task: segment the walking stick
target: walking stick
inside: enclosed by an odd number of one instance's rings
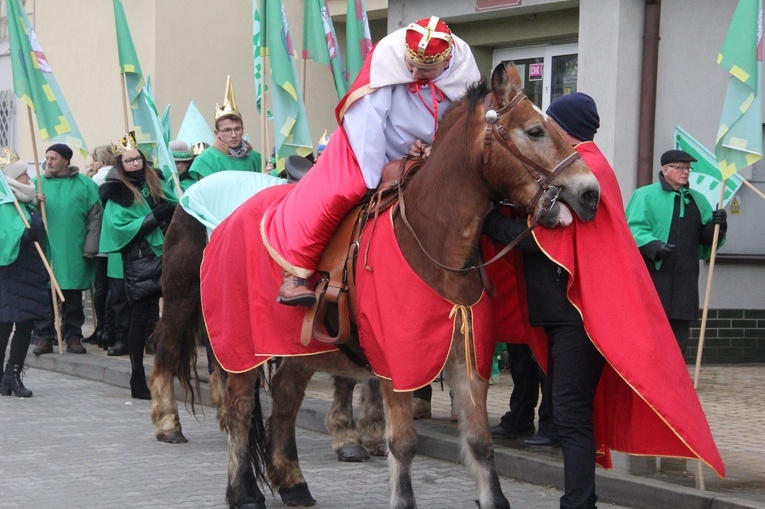
[[[63,340],[60,323],[59,303],[57,299],[57,292],[53,285],[54,278],[52,265],[50,265],[51,283],[51,293],[54,315],[54,327],[56,331],[60,355],[64,354],[63,344]],[[36,180],[39,194],[44,195],[42,177],[41,179],[39,159],[37,151],[36,138],[34,132],[34,126],[31,107],[27,104],[27,109],[35,164]],[[41,213],[46,232],[49,232],[45,202],[41,201]],[[61,291],[58,287],[58,293],[61,294],[61,303],[65,300]]]

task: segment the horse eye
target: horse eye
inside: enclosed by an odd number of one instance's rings
[[[528,136],[532,138],[537,139],[543,137],[545,134],[544,128],[538,126],[532,128],[527,131]]]

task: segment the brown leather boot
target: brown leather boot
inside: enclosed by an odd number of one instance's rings
[[[48,339],[39,339],[37,344],[33,350],[33,354],[36,356],[53,352],[52,340]]]
[[[279,294],[277,298],[277,302],[287,305],[298,306],[304,306],[308,307],[313,306],[316,302],[316,294],[310,289],[306,279],[296,276],[286,271],[283,271],[283,281],[279,289]]]
[[[83,354],[87,353],[86,348],[82,344],[80,337],[74,337],[66,339],[66,352],[70,353],[79,354]]]

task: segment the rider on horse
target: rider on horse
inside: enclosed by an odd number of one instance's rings
[[[426,156],[439,122],[451,103],[463,95],[468,86],[481,78],[469,45],[451,33],[447,25],[436,16],[422,19],[385,37],[373,48],[351,90],[335,108],[339,126],[315,168],[289,193],[271,205],[261,224],[262,238],[271,256],[284,270],[278,301],[285,304],[311,306],[317,299],[306,280],[314,273],[319,258],[335,229],[347,212],[364,197],[369,189],[375,189],[380,183],[384,165],[408,155]]]

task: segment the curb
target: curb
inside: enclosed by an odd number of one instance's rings
[[[643,477],[627,475],[598,468],[596,472],[596,483],[599,500],[638,509],[763,509],[763,504],[754,501],[745,500],[714,492],[704,491]],[[61,373],[129,389],[130,363],[119,357],[111,358],[98,355],[47,354],[38,357],[30,354],[24,363],[29,367]],[[498,474],[529,484],[553,486],[559,490],[563,489],[563,466],[559,459],[547,458],[542,455],[504,447],[495,448],[495,462]],[[436,422],[417,421],[418,454],[451,462],[460,462],[460,439],[454,433],[444,432],[445,428]],[[330,407],[330,402],[314,398],[306,398],[298,413],[297,426],[316,432],[327,434],[324,422]],[[209,391],[206,383],[201,383],[201,403],[210,407]],[[270,396],[262,399],[264,413],[270,412],[271,406]],[[180,384],[175,381],[176,394],[180,394]],[[147,364],[147,373],[151,372],[151,366]],[[512,493],[507,493],[508,498],[512,501]]]

